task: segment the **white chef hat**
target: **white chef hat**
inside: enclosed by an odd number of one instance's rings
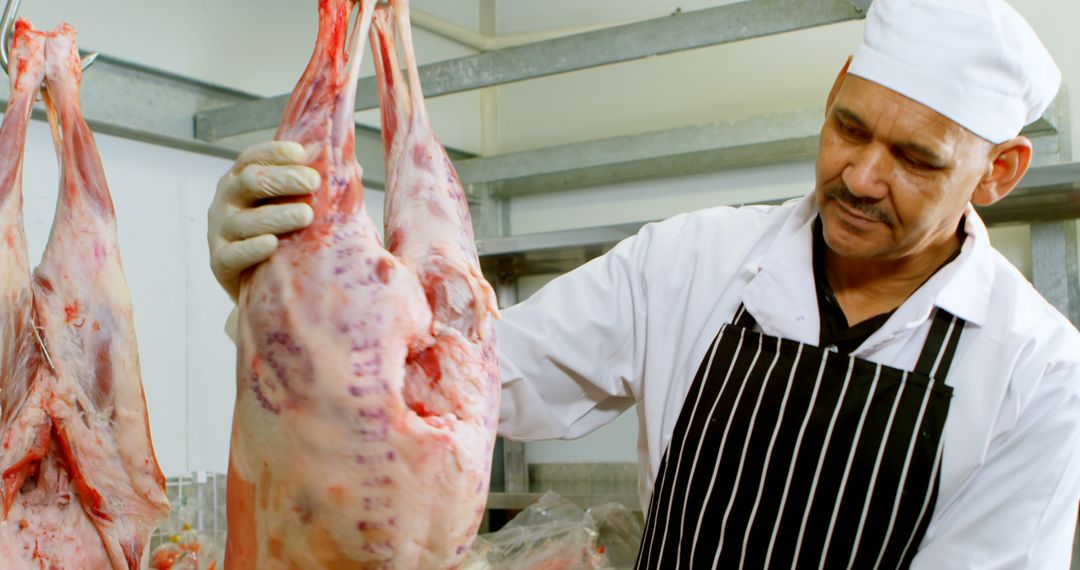
[[[1050,55],[1028,23],[1003,0],[874,0],[867,15],[863,41],[856,52],[848,72],[893,90],[938,112],[992,143],[1003,142],[1017,135],[1023,127],[1039,118],[1057,95],[1062,76]]]

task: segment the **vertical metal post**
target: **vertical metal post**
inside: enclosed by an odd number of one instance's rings
[[[475,184],[468,187],[471,202],[476,238],[481,239],[507,236],[509,232],[509,210],[507,200],[495,197],[491,184]],[[529,490],[528,473],[524,442],[501,439],[501,463],[503,478],[503,491],[507,493],[523,493]],[[481,90],[481,155],[488,156],[496,154],[500,151],[500,140],[498,86]],[[500,308],[506,308],[518,303],[516,276],[500,269],[495,284],[497,298]],[[495,36],[498,32],[498,0],[479,0],[480,32],[488,36]]]
[[[499,86],[490,87],[480,90],[481,120],[481,155],[490,156],[498,153],[500,149],[499,100]],[[494,37],[498,35],[499,27],[499,15],[498,0],[479,0],[479,32],[486,37]]]
[[[524,493],[529,491],[529,477],[524,443],[502,439],[503,456],[504,492],[509,493]],[[496,286],[496,293],[500,308],[506,308],[517,303],[518,297],[516,278],[510,275],[500,276]]]
[[[498,277],[495,289],[498,303],[500,309],[506,309],[518,303],[518,290],[516,276],[512,275],[503,274]]]
[[[1076,221],[1037,223],[1031,225],[1032,277],[1032,284],[1047,300],[1072,321],[1074,325],[1080,327],[1080,273],[1077,268],[1080,264],[1080,253],[1077,248],[1078,230]],[[1074,544],[1071,568],[1080,570],[1080,530],[1074,534]]]
[[[204,490],[207,480],[207,472],[204,470],[197,470],[194,474],[196,493],[196,517],[195,526],[199,533],[205,533],[206,529],[205,520],[205,509]]]
[[[529,491],[529,480],[526,456],[524,443],[503,439],[503,446],[505,493],[525,493]]]
[[[509,217],[507,203],[505,199],[495,197],[490,184],[483,183],[466,185],[465,189],[470,205],[470,212],[472,219],[475,239],[479,240],[503,237],[509,234]]]
[[[470,184],[466,189],[471,204],[476,239],[484,239],[502,237],[509,233],[508,214],[508,204],[505,200],[494,197],[491,184]],[[481,156],[491,156],[500,153],[499,98],[499,86],[493,86],[480,90],[480,127],[481,131],[480,152]],[[499,26],[498,0],[478,0],[479,32],[489,37],[497,35]]]
[[[1036,289],[1054,306],[1072,321],[1074,325],[1080,327],[1080,252],[1078,252],[1078,230],[1077,221],[1039,223],[1031,225],[1032,255],[1032,282]]]

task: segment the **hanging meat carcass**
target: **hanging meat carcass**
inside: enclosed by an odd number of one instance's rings
[[[12,94],[0,133],[0,218],[4,240],[0,249],[2,268],[0,308],[3,354],[0,370],[0,467],[2,474],[2,508],[0,520],[0,559],[9,570],[64,570],[138,569],[149,534],[169,513],[164,491],[165,482],[153,452],[141,381],[130,299],[121,265],[113,206],[93,137],[80,112],[79,97],[81,67],[72,27],[63,25],[51,32],[41,32],[22,20],[16,23],[11,60]],[[54,222],[41,264],[30,279],[22,214],[21,173],[23,151],[31,107],[44,78],[46,105],[61,168],[61,184]]]
[[[410,85],[406,85],[397,69],[389,14],[364,0],[350,36],[348,31],[351,0],[319,0],[319,34],[313,56],[290,100],[276,138],[301,142],[309,154],[307,163],[322,174],[322,186],[309,200],[316,216],[310,227],[283,238],[275,255],[246,278],[241,290],[238,345],[238,379],[228,483],[227,569],[327,568],[445,569],[460,566],[481,520],[486,499],[498,404],[498,368],[491,320],[496,313],[494,295],[480,273],[465,195],[445,152],[432,133],[424,108],[408,31],[407,4],[396,3],[396,21],[403,35]],[[362,48],[373,17],[379,18],[372,39],[377,53],[387,151],[386,248],[364,208],[361,175],[354,148],[354,102]]]

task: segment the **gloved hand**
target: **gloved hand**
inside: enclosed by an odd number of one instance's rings
[[[239,276],[248,268],[265,260],[276,250],[278,243],[277,235],[304,228],[313,221],[313,212],[309,204],[299,203],[260,205],[261,201],[274,197],[308,195],[320,187],[321,178],[318,172],[302,164],[306,158],[303,146],[295,142],[271,141],[252,146],[241,153],[234,165],[219,181],[214,199],[208,211],[208,239],[212,270],[219,283],[235,302],[239,298]]]

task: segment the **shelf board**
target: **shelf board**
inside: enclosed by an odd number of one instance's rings
[[[504,278],[540,274],[565,273],[604,253],[620,241],[635,234],[650,220],[610,225],[512,236],[477,241],[478,252],[485,270],[499,275]],[[1010,195],[996,205],[976,209],[988,225],[1024,222],[1049,221],[1080,218],[1080,162],[1034,167]],[[778,204],[797,196],[746,203],[748,204]]]
[[[464,184],[490,184],[492,196],[507,198],[609,185],[627,182],[659,179],[765,165],[812,160],[817,156],[819,134],[825,115],[824,107],[800,111],[642,133],[459,161],[454,165]],[[1058,127],[1067,108],[1066,98],[1061,94],[1042,117],[1022,130],[1035,144],[1034,164],[1039,165],[1057,164],[1069,158],[1060,140]]]

